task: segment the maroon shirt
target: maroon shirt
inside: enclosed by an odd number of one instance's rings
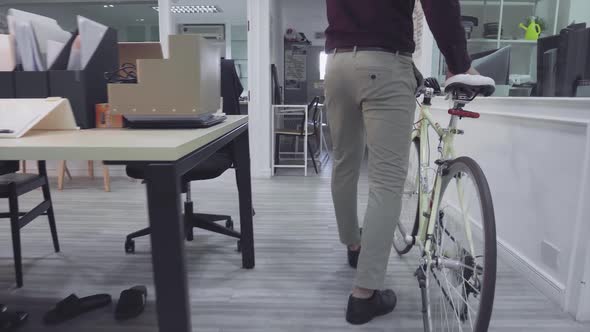
[[[331,51],[337,48],[366,47],[379,47],[399,51],[413,53],[415,49],[413,19],[415,0],[326,0],[329,26],[326,32],[326,50]],[[450,71],[454,73],[464,73],[470,68],[471,61],[467,51],[465,33],[461,20],[459,0],[421,0],[427,21],[441,51],[445,57]]]

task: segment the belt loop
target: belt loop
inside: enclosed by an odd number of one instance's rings
[[[357,53],[357,46],[354,46],[353,51],[353,56],[356,57]]]
[[[338,51],[338,48],[335,48],[333,52],[333,58],[335,58]]]

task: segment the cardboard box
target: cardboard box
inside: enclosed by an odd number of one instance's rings
[[[138,84],[109,84],[108,89],[109,103],[114,114],[201,114],[214,113],[220,109],[220,64],[221,58],[217,47],[198,35],[172,35],[170,39],[170,59],[143,59],[137,60]]]
[[[138,59],[163,59],[163,56],[161,46],[159,42],[118,42],[119,56],[119,66],[129,63],[135,65]]]

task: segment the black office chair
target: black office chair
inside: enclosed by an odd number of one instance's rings
[[[5,198],[9,200],[9,212],[5,213],[0,213],[0,218],[9,218],[11,223],[11,228],[16,278],[16,283],[19,288],[23,286],[22,256],[21,251],[20,230],[41,215],[47,215],[49,220],[49,224],[55,252],[59,252],[60,250],[53,208],[47,175],[45,161],[38,161],[39,174],[19,174],[19,161],[0,161],[0,198]],[[39,188],[42,188],[44,201],[28,212],[21,212],[19,208],[18,197]]]
[[[319,139],[319,135],[322,125],[320,121],[320,110],[319,105],[322,98],[315,96],[307,108],[308,116],[308,124],[305,123],[305,118],[304,116],[298,128],[294,129],[282,128],[275,130],[275,152],[274,150],[275,165],[280,165],[280,137],[305,137],[306,135],[305,131],[306,125],[308,129],[307,134],[308,138],[307,142],[308,148],[308,154],[310,155],[316,174],[319,173],[315,157],[316,152],[312,147],[310,139],[314,138],[318,140],[318,145],[320,144]],[[276,172],[276,168],[272,171]]]
[[[192,241],[194,237],[193,228],[198,228],[240,239],[242,235],[234,230],[234,223],[231,216],[199,213],[194,213],[194,205],[191,198],[190,183],[194,181],[213,179],[221,176],[224,172],[233,167],[234,164],[232,146],[228,146],[217,152],[208,159],[186,174],[184,176],[182,180],[182,192],[186,194],[186,199],[184,205],[184,213],[185,235],[187,241]],[[222,96],[224,100],[223,111],[229,115],[240,115],[239,97],[243,91],[243,88],[236,72],[233,60],[222,60],[221,73],[221,84]],[[135,238],[146,236],[152,232],[149,227],[128,235],[125,244],[125,252],[130,253],[135,252]],[[144,169],[128,165],[127,170],[127,175],[135,179],[145,180]],[[220,220],[224,222],[224,225],[219,225]],[[238,250],[240,250],[240,243],[238,239]]]

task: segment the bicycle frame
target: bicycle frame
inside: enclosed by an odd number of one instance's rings
[[[419,191],[419,229],[417,235],[416,242],[428,258],[430,251],[430,238],[433,234],[437,216],[431,211],[438,211],[442,181],[442,169],[439,167],[436,172],[436,176],[432,190],[429,187],[429,182],[428,172],[431,167],[431,162],[429,159],[430,152],[429,151],[430,147],[428,142],[429,128],[433,128],[441,143],[439,150],[441,154],[441,162],[454,159],[455,155],[454,144],[454,140],[457,130],[458,117],[453,115],[451,118],[448,128],[443,128],[434,120],[430,111],[432,105],[426,104],[422,104],[420,108],[420,113],[417,128],[412,134],[412,140],[416,137],[421,138],[419,147],[420,159],[420,181],[421,187]]]
[[[419,206],[418,210],[419,222],[418,232],[415,237],[406,236],[406,242],[415,243],[422,252],[422,261],[418,270],[422,269],[426,273],[433,263],[450,268],[458,267],[455,263],[442,261],[433,262],[433,253],[432,248],[435,228],[438,218],[438,214],[441,197],[443,174],[447,162],[455,158],[454,140],[456,135],[462,133],[457,127],[459,116],[452,114],[448,127],[444,128],[432,118],[430,99],[434,96],[432,90],[426,89],[424,102],[419,108],[419,116],[416,128],[412,133],[412,142],[416,137],[420,138],[419,151]],[[440,159],[436,160],[437,168],[433,188],[430,189],[428,172],[431,168],[429,136],[429,128],[433,128],[440,142],[439,147]],[[423,278],[424,283],[421,287],[423,294],[423,306],[425,331],[430,331],[431,321],[428,299],[428,278]],[[466,237],[472,252],[475,253],[470,222],[466,219],[466,214],[462,213],[464,220]],[[465,212],[461,179],[456,179],[459,196],[459,204],[461,211]]]

